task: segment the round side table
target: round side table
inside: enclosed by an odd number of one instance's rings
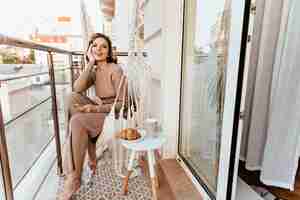
[[[160,149],[162,146],[166,141],[166,137],[162,135],[155,137],[147,136],[142,140],[138,142],[132,142],[122,141],[121,144],[126,148],[131,151],[130,156],[128,168],[128,173],[126,177],[124,178],[123,187],[123,193],[126,195],[128,192],[128,184],[129,178],[132,172],[134,159],[136,158],[136,154],[139,152],[147,152],[149,169],[152,184],[153,200],[157,200],[157,192],[156,188],[159,186],[158,179],[157,175],[155,171],[155,153],[154,155],[155,150]]]

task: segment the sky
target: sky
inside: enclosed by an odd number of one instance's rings
[[[14,37],[25,38],[31,33],[32,33],[37,25],[42,31],[47,32],[51,32],[53,28],[52,24],[55,22],[57,16],[68,16],[72,17],[72,23],[70,29],[71,33],[79,34],[81,33],[80,14],[80,0],[0,0],[0,33],[6,35]],[[100,13],[97,9],[97,0],[85,0],[87,6],[88,12],[91,17],[92,22],[95,24],[96,22],[95,16]]]

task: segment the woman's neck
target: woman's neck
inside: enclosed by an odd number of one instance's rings
[[[105,66],[107,63],[107,61],[97,61],[97,65],[98,67]]]

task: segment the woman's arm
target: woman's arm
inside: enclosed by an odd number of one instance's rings
[[[80,93],[85,91],[94,84],[94,82],[96,78],[95,76],[96,76],[94,69],[93,71],[93,66],[92,64],[88,64],[86,69],[82,72],[78,78],[74,83],[74,91]]]

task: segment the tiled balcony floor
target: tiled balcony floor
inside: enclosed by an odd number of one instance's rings
[[[142,175],[129,179],[129,192],[127,196],[122,195],[122,179],[115,173],[112,160],[111,152],[106,151],[103,156],[98,162],[96,175],[89,180],[91,181],[86,181],[89,179],[87,167],[85,165],[82,180],[88,183],[83,183],[80,189],[74,196],[73,200],[151,200],[152,196],[149,177]],[[63,183],[62,177],[59,181],[59,186],[57,196],[60,194]]]

